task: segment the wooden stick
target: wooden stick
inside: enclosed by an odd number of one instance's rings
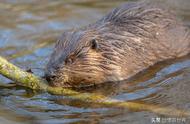
[[[148,104],[139,103],[122,101],[116,100],[117,99],[112,99],[102,95],[98,95],[93,93],[83,93],[77,92],[73,90],[68,89],[61,87],[52,87],[48,85],[47,84],[46,80],[43,79],[30,73],[26,72],[21,69],[10,63],[5,59],[1,57],[0,58],[0,74],[14,81],[20,85],[30,88],[34,90],[40,90],[45,91],[51,94],[61,95],[65,95],[69,97],[67,98],[78,99],[86,102],[97,103],[103,105],[114,107],[122,107],[135,110],[142,111],[149,111],[160,114],[172,116],[190,116],[190,112],[186,110],[181,110],[173,108],[162,107]]]

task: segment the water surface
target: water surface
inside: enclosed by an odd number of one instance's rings
[[[73,0],[1,0],[0,5],[0,55],[3,56],[18,66],[24,69],[32,68],[32,69],[36,75],[43,75],[43,70],[50,54],[52,51],[57,36],[61,35],[62,32],[66,30],[83,26],[94,22],[100,18],[113,8],[127,1],[124,0],[79,0],[81,1]],[[22,87],[3,88],[0,87],[0,121],[6,123],[38,123],[42,124],[79,123],[83,124],[84,123],[105,123],[109,124],[113,123],[148,124],[155,118],[178,118],[185,119],[185,123],[188,123],[188,117],[171,116],[175,111],[171,115],[156,113],[150,110],[136,110],[129,108],[118,108],[84,102],[77,100],[69,99],[65,96],[55,96],[45,93],[36,93]],[[185,110],[190,111],[190,55],[182,58],[175,60],[160,63],[129,80],[128,81],[114,84],[104,85],[91,89],[80,92],[91,92],[104,95],[111,98],[123,101],[160,106],[166,108],[174,108],[180,110]],[[173,9],[177,11],[179,17],[188,25],[190,24],[190,2],[187,0],[168,0],[164,2]],[[6,84],[11,82],[11,81],[1,76],[0,77],[0,82]]]

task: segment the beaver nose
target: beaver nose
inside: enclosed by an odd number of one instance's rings
[[[46,80],[49,82],[53,80],[54,78],[55,80],[56,75],[52,73],[46,73],[45,76]]]

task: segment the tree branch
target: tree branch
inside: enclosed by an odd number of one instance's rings
[[[130,102],[121,101],[114,99],[112,99],[102,95],[99,95],[91,93],[83,93],[77,92],[73,90],[68,89],[61,87],[52,87],[48,85],[47,84],[46,80],[44,80],[41,78],[30,73],[26,72],[21,69],[10,63],[5,59],[1,57],[0,58],[0,74],[14,81],[20,85],[30,88],[34,90],[40,90],[45,91],[51,94],[61,95],[65,95],[71,98],[77,99],[88,102],[97,103],[108,106],[115,107],[122,107],[135,110],[142,111],[142,110],[154,112],[160,114],[168,115],[173,116],[190,116],[190,112],[186,110],[178,110],[180,109],[162,107],[153,105],[149,105],[140,103]]]

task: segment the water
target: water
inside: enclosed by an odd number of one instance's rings
[[[137,110],[130,108],[119,108],[95,104],[67,98],[64,96],[60,97],[44,93],[37,93],[25,88],[21,87],[0,88],[0,123],[38,123],[42,124],[79,123],[93,123],[91,124],[102,123],[110,124],[112,123],[149,124],[153,119],[157,117],[162,119],[167,118],[176,118],[185,119],[185,123],[188,123],[189,117],[172,116],[176,111],[174,110],[185,110],[190,111],[190,55],[176,60],[164,62],[158,64],[142,73],[127,81],[115,84],[104,85],[91,89],[87,89],[81,92],[91,92],[104,95],[111,98],[123,101],[127,101],[149,105],[160,106],[166,108],[175,108],[172,113],[161,113],[143,109]],[[105,1],[97,0],[51,0],[40,0],[1,0],[0,5],[0,55],[5,57],[10,61],[23,69],[32,68],[35,74],[39,75],[43,75],[43,70],[45,65],[52,50],[57,37],[64,31],[68,29],[80,27],[94,22],[100,18],[113,8],[127,1],[124,0],[103,0]],[[179,17],[188,25],[190,24],[190,2],[187,0],[168,0],[164,2],[173,9],[177,11]],[[0,76],[0,83],[9,84],[10,80]]]

